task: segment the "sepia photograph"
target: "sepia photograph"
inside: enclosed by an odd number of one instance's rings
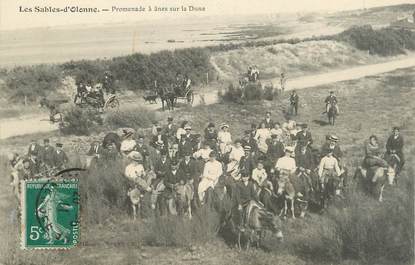
[[[414,216],[415,136],[415,0],[262,0],[255,2],[244,0],[121,0],[0,0],[0,192],[0,265],[171,265],[277,265],[414,265],[415,220]]]

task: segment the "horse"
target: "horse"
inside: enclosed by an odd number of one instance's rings
[[[384,201],[383,200],[383,193],[384,189],[387,185],[391,186],[395,184],[396,170],[398,166],[398,160],[394,159],[389,160],[384,162],[388,165],[384,167],[379,166],[375,166],[367,169],[362,167],[358,167],[355,173],[354,177],[358,182],[360,186],[366,193],[370,194],[380,202]]]
[[[282,225],[280,218],[276,215],[268,211],[259,203],[253,200],[246,202],[242,211],[242,213],[239,209],[235,208],[230,211],[229,217],[227,217],[226,223],[232,232],[237,235],[237,245],[240,250],[242,249],[242,238],[246,237],[246,250],[248,250],[252,243],[256,243],[256,247],[260,247],[261,242],[265,235],[266,231],[270,231],[274,235],[281,241],[283,240],[283,234],[281,230]]]
[[[165,104],[167,106],[168,110],[174,110],[174,105],[176,96],[173,88],[159,87],[158,89],[157,87],[157,95],[160,97],[162,105],[162,109],[164,112],[165,108]]]
[[[337,110],[335,105],[334,104],[330,104],[329,107],[329,109],[327,113],[328,121],[330,125],[334,126],[337,114]]]

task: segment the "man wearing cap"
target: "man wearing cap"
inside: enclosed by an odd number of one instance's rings
[[[145,168],[149,168],[148,162],[149,152],[148,146],[144,143],[144,136],[140,134],[138,137],[134,151],[136,151],[140,153],[142,157],[143,161],[143,164]]]
[[[291,114],[295,116],[297,116],[298,113],[299,97],[295,90],[292,90],[291,94],[289,99],[291,108]]]
[[[156,162],[154,166],[154,171],[156,175],[157,179],[164,179],[165,176],[170,169],[170,159],[169,159],[166,151],[161,151],[160,156],[160,157]]]
[[[54,151],[54,155],[53,166],[59,170],[65,169],[69,161],[68,157],[67,156],[62,147],[63,147],[63,144],[61,143],[56,143],[56,150]]]
[[[240,229],[243,230],[245,225],[246,221],[244,217],[244,209],[247,204],[252,200],[258,202],[258,197],[257,193],[255,189],[255,184],[250,179],[250,175],[245,172],[243,172],[241,178],[241,180],[237,181],[236,185],[235,186],[235,198],[234,196],[235,203],[239,212],[239,215]]]
[[[218,137],[219,149],[222,155],[228,152],[229,146],[232,142],[232,138],[230,133],[229,130],[229,125],[225,123],[224,122],[221,126],[221,130],[218,133]]]
[[[167,120],[167,124],[164,128],[163,133],[170,141],[175,142],[176,140],[176,136],[177,128],[173,123],[173,119],[172,117],[168,117]]]
[[[45,165],[49,168],[54,166],[54,160],[55,152],[54,148],[50,145],[50,143],[49,139],[44,139],[44,144],[40,151],[38,155],[38,159]]]
[[[304,170],[309,174],[315,168],[314,163],[314,159],[310,149],[306,146],[304,145],[300,145],[298,149],[298,152],[296,152],[295,157],[296,165],[298,170]]]
[[[325,101],[326,105],[326,109],[325,113],[328,113],[331,105],[335,107],[336,109],[336,114],[339,115],[338,101],[336,95],[335,97],[334,91],[330,91],[330,95],[327,97],[326,97]]]
[[[217,145],[218,133],[216,129],[215,130],[215,125],[211,122],[210,122],[207,127],[204,131],[204,137],[205,141],[210,142],[208,143],[212,146],[216,146]]]
[[[184,159],[180,162],[179,167],[180,171],[184,173],[189,179],[193,179],[194,180],[198,175],[196,162],[192,157],[192,153],[188,151],[184,153]]]
[[[267,111],[264,119],[261,123],[264,123],[266,128],[269,129],[273,128],[274,124],[274,123],[271,118],[271,112],[269,111]]]
[[[256,152],[258,148],[256,140],[252,137],[251,136],[251,131],[249,130],[245,130],[244,135],[242,139],[242,146],[250,146],[251,148],[251,152],[256,153]]]
[[[241,159],[239,165],[240,172],[246,172],[250,177],[252,173],[252,172],[256,165],[256,162],[251,151],[251,147],[249,146],[244,146],[244,155]]]
[[[285,155],[277,160],[275,167],[275,170],[280,173],[280,177],[282,175],[289,176],[295,173],[296,169],[296,164],[295,159],[291,156],[293,156],[294,151],[293,147],[289,146],[285,148]]]
[[[403,167],[405,162],[403,153],[404,141],[403,137],[401,136],[399,127],[394,127],[391,135],[388,139],[386,145],[386,155],[391,156],[389,155],[396,154],[399,158],[399,165],[397,173],[398,174]]]
[[[323,186],[324,187],[327,183],[330,178],[338,177],[341,175],[341,171],[337,160],[333,155],[333,152],[329,151],[321,160],[318,171],[320,182]]]
[[[32,139],[28,149],[28,153],[27,154],[29,155],[33,153],[36,153],[34,154],[39,155],[42,149],[42,148],[37,142],[35,139]]]
[[[209,156],[209,160],[205,163],[203,171],[200,182],[198,186],[198,193],[199,199],[202,205],[204,203],[204,199],[205,193],[209,188],[214,188],[223,172],[222,164],[216,160],[217,154],[213,151],[212,151]]]
[[[334,157],[339,161],[340,161],[343,155],[343,154],[340,147],[338,143],[339,142],[339,138],[337,136],[333,135],[327,135],[326,137],[326,141],[323,145],[321,149],[321,153],[322,157],[326,155],[328,152],[332,152]]]
[[[192,151],[194,147],[194,137],[191,133],[192,129],[190,125],[186,125],[184,128],[185,130],[185,134],[181,136],[181,137],[179,145],[179,157],[183,157],[185,152]]]
[[[164,184],[166,188],[166,194],[165,194],[169,208],[169,209],[174,212],[169,212],[172,214],[177,216],[177,212],[175,212],[176,206],[176,199],[175,201],[176,195],[176,189],[177,185],[182,184],[184,184],[185,178],[184,173],[179,170],[179,162],[176,160],[172,160],[171,163],[171,168],[167,173],[164,180]]]
[[[308,126],[305,122],[304,124],[301,124],[302,130],[297,133],[295,138],[296,138],[298,144],[302,146],[305,146],[309,148],[313,142],[312,136],[310,130],[309,132]]]
[[[132,161],[126,166],[124,176],[134,184],[138,185],[139,189],[147,192],[151,191],[150,183],[146,178],[146,173],[143,164],[143,158],[141,154],[137,151],[131,151],[127,157]]]

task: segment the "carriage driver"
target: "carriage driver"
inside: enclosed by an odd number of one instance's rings
[[[323,113],[328,113],[331,105],[335,107],[336,109],[336,113],[338,116],[339,112],[338,101],[336,95],[335,97],[334,91],[330,91],[330,95],[326,97],[325,101],[326,105],[326,111]]]

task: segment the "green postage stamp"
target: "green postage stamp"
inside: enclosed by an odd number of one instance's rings
[[[75,247],[79,241],[79,201],[79,184],[77,179],[42,178],[38,179],[27,180],[22,182],[21,212],[22,220],[21,224],[22,248],[27,249],[65,249]]]

